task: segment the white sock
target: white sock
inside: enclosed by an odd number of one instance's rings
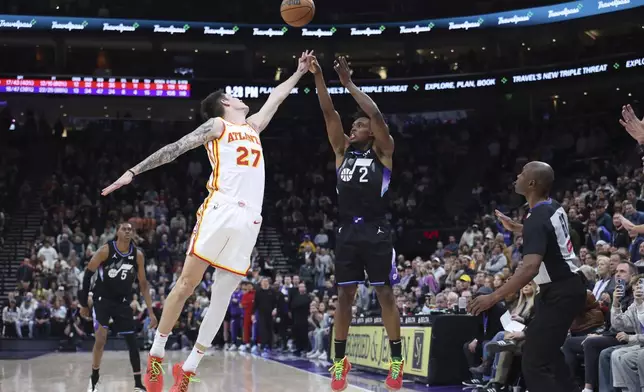
[[[214,281],[211,287],[211,301],[200,327],[196,342],[202,347],[209,348],[223,322],[229,303],[229,299],[241,280],[241,276],[220,269],[216,269],[214,276]],[[186,371],[195,371],[200,361],[204,357],[205,349],[203,352],[195,347],[182,367]]]
[[[164,358],[165,352],[165,346],[169,336],[169,334],[162,334],[157,330],[155,334],[155,338],[154,339],[153,344],[150,350],[150,355],[155,357]]]
[[[584,388],[582,392],[594,392],[592,389]]]
[[[184,363],[182,367],[184,371],[195,372],[201,360],[205,355],[205,351],[201,351],[194,346],[191,352],[187,359]]]

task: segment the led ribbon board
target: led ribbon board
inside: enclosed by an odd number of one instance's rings
[[[437,30],[454,31],[465,31],[492,28],[509,28],[549,24],[594,16],[636,8],[644,5],[644,0],[581,0],[553,5],[486,14],[404,22],[385,22],[368,24],[308,25],[302,29],[290,28],[284,25],[261,25],[209,22],[174,21],[127,19],[60,17],[17,15],[0,15],[0,31],[29,31],[90,32],[130,35],[138,33],[154,35],[201,36],[216,38],[238,36],[269,38],[292,37],[298,36],[316,39],[343,37],[413,36],[430,33]]]

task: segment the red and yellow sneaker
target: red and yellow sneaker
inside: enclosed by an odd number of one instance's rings
[[[195,373],[186,371],[182,369],[183,363],[178,363],[174,365],[173,369],[174,383],[169,392],[187,392],[190,382],[199,382],[199,379],[195,378]]]
[[[401,389],[403,385],[403,376],[404,360],[393,360],[393,358],[390,362],[390,367],[387,379],[385,381],[385,386],[388,390],[393,391],[397,391]]]
[[[351,369],[351,365],[346,356],[340,360],[334,360],[333,366],[329,370],[331,373],[331,385],[332,391],[337,392],[343,391],[347,388],[348,384],[347,379],[347,375]]]
[[[148,360],[146,372],[144,379],[144,384],[148,392],[163,392],[163,358],[152,356],[148,356]]]

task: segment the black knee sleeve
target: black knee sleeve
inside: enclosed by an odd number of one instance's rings
[[[140,357],[139,348],[137,343],[135,334],[132,333],[124,335],[129,351],[130,360],[132,368],[134,373],[139,373],[141,370]]]

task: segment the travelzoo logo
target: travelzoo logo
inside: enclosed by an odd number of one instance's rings
[[[579,13],[582,9],[583,8],[583,4],[579,3],[576,7],[572,8],[565,7],[565,8],[558,10],[548,10],[548,18],[565,17]]]
[[[235,35],[238,30],[239,32],[239,28],[238,26],[234,26],[231,28],[226,28],[222,27],[216,28],[212,28],[208,26],[204,26],[204,35],[217,35],[221,36],[228,35]]]
[[[30,21],[14,20],[10,21],[2,19],[0,19],[0,28],[18,29],[29,29],[33,28],[36,24],[36,20],[34,18]]]
[[[416,34],[433,31],[432,30],[435,25],[433,24],[435,23],[430,23],[427,25],[416,25],[412,27],[404,26],[400,26],[400,30],[399,34]]]
[[[319,28],[314,30],[312,29],[303,28],[302,31],[302,36],[317,37],[319,38],[324,37],[330,37],[334,35],[337,30],[335,27],[333,27],[329,29],[323,29]]]
[[[103,31],[113,31],[121,33],[126,32],[135,32],[140,25],[136,22],[130,25],[129,25],[121,23],[117,24],[103,23]]]
[[[627,5],[631,3],[631,0],[621,0],[603,1],[599,0],[601,1],[598,1],[598,9],[612,8],[616,8],[620,7],[624,5]]]
[[[155,23],[153,32],[158,33],[168,33],[172,35],[175,34],[183,34],[187,32],[190,28],[191,27],[187,24],[181,27],[176,27],[173,25],[167,26],[163,26],[156,24]]]
[[[364,29],[362,29],[353,27],[352,26],[350,35],[353,36],[364,36],[381,35],[386,29],[387,28],[383,25],[376,29],[368,27]]]
[[[83,30],[88,26],[88,22],[86,21],[81,22],[83,23],[72,23],[71,21],[66,23],[61,23],[57,21],[52,21],[52,24],[51,29],[54,30],[65,30],[69,31],[78,30]]]
[[[516,15],[511,16],[513,17],[505,17],[499,16],[498,19],[498,25],[512,24],[517,25],[517,24],[530,21],[531,17],[533,16],[533,12],[528,12],[528,13],[522,16]]]
[[[480,18],[475,22],[466,21],[459,23],[453,22],[449,22],[449,30],[457,30],[461,29],[468,30],[472,28],[477,28],[481,27],[484,22],[484,18]]]
[[[278,29],[268,28],[270,29],[253,28],[253,35],[256,36],[266,36],[270,37],[277,36],[284,36],[288,30],[287,26],[282,28],[283,29]]]

